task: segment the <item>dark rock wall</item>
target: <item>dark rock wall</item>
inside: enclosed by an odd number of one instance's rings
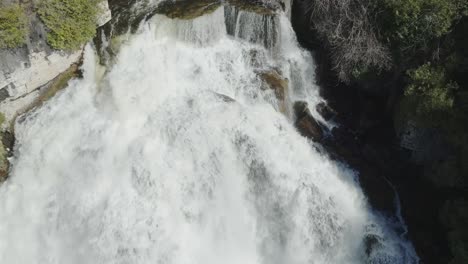
[[[324,45],[325,41],[318,36],[310,22],[306,1],[294,0],[292,10],[292,22],[301,44],[313,53],[317,64],[317,77],[322,89],[322,94],[336,113],[334,120],[341,125],[331,132],[332,136],[325,138],[321,141],[332,157],[345,161],[352,167],[359,171],[361,184],[372,206],[378,210],[389,213],[395,209],[393,204],[394,194],[387,181],[392,182],[400,195],[403,216],[409,228],[409,238],[414,244],[422,263],[468,263],[468,235],[466,226],[468,190],[460,185],[460,172],[456,171],[461,166],[460,157],[449,144],[442,139],[438,131],[426,129],[418,126],[410,127],[395,127],[395,114],[404,85],[403,74],[396,67],[380,79],[357,83],[345,84],[339,81],[331,65],[331,50]]]

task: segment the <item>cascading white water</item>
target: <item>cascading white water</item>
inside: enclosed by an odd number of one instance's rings
[[[259,89],[262,83],[256,73],[259,68],[276,68],[289,79],[288,102],[301,99],[313,106],[321,101],[313,81],[313,65],[311,57],[297,46],[292,30],[286,17],[281,15],[272,25],[278,35],[273,52],[247,40],[246,34],[264,26],[253,23],[258,15],[246,14],[236,15],[235,19],[222,9],[192,21],[171,20],[157,15],[123,46],[116,62],[101,79],[98,74],[92,49],[87,49],[84,66],[84,79],[72,81],[67,89],[40,108],[26,116],[16,125],[17,143],[10,179],[0,187],[0,263],[13,264],[123,263],[200,264],[237,263],[250,264],[341,263],[416,263],[417,259],[408,243],[400,239],[383,219],[370,210],[351,170],[320,153],[293,128],[291,117],[277,111],[277,103],[273,91]],[[236,37],[227,34],[225,21],[235,21],[235,32],[245,32]],[[242,23],[242,15],[248,18],[252,23]]]

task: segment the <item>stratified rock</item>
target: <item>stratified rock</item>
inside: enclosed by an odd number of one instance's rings
[[[285,6],[283,2],[279,0],[226,0],[229,4],[238,8],[245,11],[254,12],[263,15],[273,15],[279,11],[285,9]]]
[[[264,84],[261,89],[271,89],[273,90],[278,101],[278,105],[280,112],[285,113],[286,109],[286,104],[285,100],[287,91],[289,84],[288,80],[281,76],[279,72],[275,70],[271,70],[267,71],[261,71],[257,74]]]
[[[323,137],[323,133],[322,128],[309,111],[307,102],[300,101],[294,103],[294,111],[296,116],[296,120],[295,125],[296,127],[302,135],[313,140],[317,142],[321,141]]]
[[[154,13],[166,15],[170,18],[187,19],[193,19],[201,16],[207,14],[212,13],[222,5],[222,0],[182,0],[176,1],[170,0],[166,0],[159,4]]]
[[[97,27],[103,26],[104,25],[112,19],[112,15],[111,11],[109,7],[109,4],[107,0],[103,0],[98,3],[97,7],[100,11],[96,20]]]

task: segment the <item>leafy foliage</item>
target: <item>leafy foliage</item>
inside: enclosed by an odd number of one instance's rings
[[[394,44],[398,45],[401,50],[414,49],[425,46],[429,41],[440,37],[449,32],[454,22],[467,12],[468,2],[465,0],[384,0],[379,8],[383,8],[383,18],[382,32],[387,39]]]
[[[414,70],[408,71],[411,81],[405,92],[405,96],[410,97],[417,98],[415,106],[417,115],[430,115],[436,113],[447,112],[452,109],[454,101],[453,93],[459,86],[455,83],[446,79],[444,68],[432,66],[429,62]]]
[[[28,20],[24,10],[20,5],[15,4],[4,7],[0,7],[0,48],[15,48],[20,46],[25,43],[28,32]]]
[[[98,9],[97,4],[97,0],[42,0],[39,5],[38,12],[41,19],[45,24],[49,31],[47,37],[48,42],[54,49],[74,50],[78,48],[93,37],[96,31],[96,20]]]

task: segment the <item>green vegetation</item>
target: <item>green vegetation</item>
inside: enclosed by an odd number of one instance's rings
[[[0,126],[4,124],[2,123],[4,123],[6,119],[4,114],[0,112]]]
[[[95,35],[96,29],[96,20],[98,9],[97,4],[97,0],[69,0],[65,1],[61,0],[42,0],[38,7],[38,13],[41,19],[45,24],[48,29],[47,41],[54,49],[74,50],[78,49],[83,44],[89,40]]]
[[[462,203],[453,205],[449,210],[454,211],[466,207],[467,201],[466,190],[468,186],[468,12],[468,0],[307,0],[310,6],[304,6],[310,16],[308,20],[321,47],[328,51],[330,67],[340,81],[354,88],[359,87],[359,92],[386,101],[385,112],[393,106],[394,112],[393,119],[396,135],[409,135],[408,140],[415,145],[408,147],[423,160],[412,160],[410,156],[407,161],[416,162],[421,171],[418,179],[425,181],[421,185],[427,184],[437,199],[450,201],[457,197]],[[447,253],[442,253],[439,263],[468,263],[468,232],[465,227],[467,212],[464,208],[462,213],[442,213],[441,217],[445,221],[453,215],[453,219],[440,225],[446,232]],[[435,210],[441,209],[437,204]]]
[[[434,38],[440,37],[449,32],[453,22],[459,19],[466,8],[467,4],[465,0],[386,0],[382,1],[384,9],[384,24],[382,27],[382,33],[388,40],[398,45],[403,49],[417,48],[425,45]]]
[[[77,64],[72,64],[69,68],[58,76],[53,80],[50,83],[48,87],[44,92],[38,99],[38,104],[41,104],[55,96],[59,91],[67,87],[68,84],[70,80],[79,76],[79,69]]]
[[[416,69],[408,71],[408,74],[410,78],[410,83],[404,93],[404,99],[412,102],[411,105],[414,109],[413,113],[419,117],[428,117],[432,122],[436,121],[434,117],[441,114],[444,115],[448,113],[452,109],[454,102],[454,91],[457,90],[458,86],[455,82],[447,80],[445,69],[439,66],[432,66],[431,63],[427,63]]]
[[[4,7],[0,7],[0,49],[7,48],[15,48],[20,46],[25,43],[28,32],[28,20],[24,8],[17,4],[13,4]]]

